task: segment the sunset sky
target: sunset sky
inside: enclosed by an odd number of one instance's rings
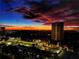
[[[3,25],[16,26],[16,28],[18,27],[19,29],[29,29],[27,28],[33,29],[31,28],[38,30],[36,29],[48,30],[46,29],[51,29],[51,25],[49,25],[55,21],[58,21],[63,20],[65,23],[65,27],[68,26],[72,26],[70,27],[72,30],[72,27],[78,29],[79,31],[78,26],[79,28],[79,8],[78,10],[79,4],[77,4],[77,3],[72,0],[73,1],[69,0],[70,1],[72,2],[68,2],[68,0],[48,0],[47,2],[49,3],[47,4],[45,4],[41,2],[46,2],[46,1],[46,0],[42,1],[44,0],[0,0],[0,25]],[[40,14],[39,16],[41,17],[38,17],[31,19],[30,17],[30,19],[26,17],[27,13],[26,11],[28,11],[25,9],[29,9],[29,12],[32,12],[34,15],[40,13]],[[64,29],[69,29],[69,27],[68,27]],[[16,11],[16,10],[20,10],[21,11]],[[78,3],[78,0],[74,0],[77,1]],[[60,3],[63,2],[62,4]],[[74,4],[76,3],[76,5]],[[40,8],[37,8],[38,7]],[[41,8],[43,9],[40,9]],[[32,11],[33,10],[35,11]],[[25,27],[26,25],[26,28]]]

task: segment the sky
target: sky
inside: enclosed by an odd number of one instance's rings
[[[22,4],[18,2],[21,2],[19,0],[14,2],[15,3],[11,3],[9,6],[8,4],[3,2],[3,0],[2,1],[0,0],[0,24],[12,25],[17,26],[27,26],[25,25],[30,26],[34,26],[32,25],[36,26],[34,25],[39,25],[39,23],[32,22],[31,20],[25,20],[22,16],[22,15],[16,12],[14,12],[6,11],[6,10],[12,7],[14,8],[18,7]],[[11,6],[11,7],[10,7],[10,6]]]
[[[43,0],[0,0],[0,25],[10,25],[10,26],[31,26],[32,27],[32,26],[35,26],[35,27],[44,27],[44,26],[47,26],[47,27],[50,26],[51,23],[53,23],[53,21],[55,21],[57,19],[58,22],[60,19],[67,19],[67,21],[66,20],[64,20],[66,26],[67,25],[67,26],[79,26],[78,22],[79,23],[79,18],[78,17],[79,16],[78,13],[79,13],[79,10],[78,7],[79,5],[76,5],[76,8],[75,8],[75,5],[73,9],[72,7],[74,4],[72,3],[71,5],[69,2],[67,2],[67,0],[49,0],[47,1],[48,3],[47,4],[45,3],[46,1],[43,1]],[[34,14],[35,18],[33,17],[33,19],[32,18],[29,19],[27,16],[27,14],[28,12],[26,12],[27,10],[26,9],[29,9],[30,14],[32,12]],[[39,17],[36,16],[36,14],[40,13]],[[78,12],[76,12],[77,13],[77,15],[75,14],[75,11],[78,11]],[[16,10],[20,10],[20,12],[16,11]],[[26,7],[26,9],[22,9]],[[25,10],[25,11],[21,11],[21,10]],[[55,20],[52,20],[52,19],[55,19]],[[61,3],[62,1],[63,3]],[[34,10],[33,12],[32,10]],[[67,5],[67,6],[64,6]],[[67,3],[69,3],[67,4]],[[64,5],[64,4],[66,4]],[[42,7],[42,6],[44,6]],[[37,7],[39,7],[37,8]],[[53,10],[51,11],[51,10]],[[66,10],[68,10],[66,11]],[[24,17],[24,16],[26,16]],[[39,19],[41,19],[39,20]],[[73,1],[73,0],[72,1]],[[42,1],[42,2],[41,2]],[[51,3],[50,3],[51,2]],[[69,5],[68,4],[69,4]],[[62,6],[61,6],[62,5]],[[60,6],[60,7],[59,6]],[[64,15],[64,16],[63,16]],[[66,15],[66,16],[65,15]]]

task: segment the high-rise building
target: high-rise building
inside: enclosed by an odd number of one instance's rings
[[[1,41],[5,36],[5,27],[0,27],[0,35]]]
[[[5,33],[5,27],[0,27],[1,35],[4,35]]]
[[[52,27],[51,36],[51,40],[55,42],[53,43],[57,42],[56,43],[62,40],[64,36],[64,22],[54,22],[56,23],[52,23]]]

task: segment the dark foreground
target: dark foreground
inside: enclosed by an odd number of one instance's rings
[[[64,53],[60,56],[57,55],[59,54],[48,52],[49,51],[44,51],[34,47],[35,46],[31,47],[28,47],[19,45],[13,46],[10,45],[10,46],[1,45],[0,48],[0,59],[79,59],[79,54],[74,52],[71,52],[64,50]]]

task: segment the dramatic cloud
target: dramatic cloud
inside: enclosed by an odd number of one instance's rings
[[[78,20],[79,18],[79,1],[77,0],[73,1],[75,0],[38,0],[40,1],[36,0],[25,0],[27,1],[23,0],[25,3],[24,2],[25,6],[26,7],[21,6],[17,8],[11,10],[11,11],[21,13],[23,16],[23,18],[27,19],[25,20],[29,19],[35,21],[33,22],[38,22],[44,24],[44,25],[48,25],[54,22],[64,22],[62,21],[67,22],[65,24],[69,23],[70,22],[71,24],[72,21],[72,24],[74,19],[76,25],[76,22],[79,22]],[[71,22],[70,21],[71,19]]]
[[[1,5],[0,10],[1,14],[0,23],[4,23],[3,24],[7,23],[9,24],[10,22],[10,25],[1,25],[0,26],[4,26],[8,28],[6,29],[16,30],[14,29],[19,30],[25,30],[23,29],[28,30],[35,29],[40,30],[38,29],[43,30],[51,30],[51,26],[49,26],[51,23],[56,22],[65,22],[65,24],[65,30],[71,30],[75,29],[74,27],[74,26],[78,28],[75,28],[78,29],[79,23],[79,0],[0,0]],[[16,21],[18,21],[19,20],[21,21],[22,19],[23,23],[22,24],[25,23],[26,27],[17,27],[11,26],[11,24],[12,24],[16,25],[20,23]],[[32,20],[34,22],[37,22],[37,26],[38,25],[40,26],[38,27],[33,27],[27,26],[27,24],[30,25],[32,22],[27,20]],[[11,16],[7,16],[10,14],[11,15],[15,14],[14,15],[16,16],[12,17],[14,16],[9,17]],[[33,23],[33,26],[36,26],[36,24]],[[44,25],[39,25],[38,23],[40,23]],[[10,21],[13,20],[14,20],[14,22]],[[20,17],[23,16],[23,18]],[[66,27],[66,26],[70,26],[68,27]],[[7,17],[4,16],[6,15]],[[19,16],[18,18],[16,17]],[[14,13],[12,14],[10,13]],[[15,19],[12,19],[13,18]],[[1,21],[2,20],[4,21]],[[21,23],[20,25],[21,26]]]

